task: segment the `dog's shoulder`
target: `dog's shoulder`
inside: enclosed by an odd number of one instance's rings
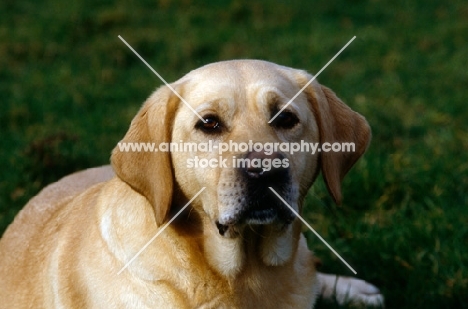
[[[4,233],[3,238],[14,240],[15,243],[23,243],[30,239],[61,208],[75,197],[94,185],[109,180],[114,176],[114,172],[110,166],[102,166],[100,167],[92,168],[69,175],[47,186],[28,202],[24,208],[20,211],[13,222]]]

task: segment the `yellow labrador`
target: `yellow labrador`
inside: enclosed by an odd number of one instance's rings
[[[343,301],[378,305],[384,300],[378,289],[361,280],[316,273],[313,254],[307,249],[299,221],[285,202],[297,212],[301,211],[304,197],[321,170],[333,200],[341,202],[341,180],[366,149],[370,139],[370,129],[364,118],[342,103],[332,91],[314,81],[285,108],[281,110],[312,77],[304,71],[255,60],[238,60],[210,64],[191,72],[170,86],[194,108],[192,111],[169,87],[163,86],[151,95],[133,120],[127,133],[111,156],[112,166],[91,169],[69,176],[46,188],[28,203],[0,240],[0,300],[6,308],[312,308],[319,293]],[[305,143],[333,144],[337,142],[355,143],[355,150],[350,152],[332,152],[288,151],[287,145]],[[211,144],[211,152],[203,147],[167,152],[162,149],[170,143]],[[121,147],[130,143],[150,143],[162,151],[126,151]],[[206,189],[161,232],[164,227],[202,188]],[[266,145],[263,150],[234,147],[249,144]],[[266,151],[267,143],[282,146],[272,151]],[[219,148],[227,144],[232,147],[221,152]],[[237,159],[243,159],[247,164],[237,164]],[[143,246],[159,232],[148,246]],[[282,197],[282,202],[270,189]]]

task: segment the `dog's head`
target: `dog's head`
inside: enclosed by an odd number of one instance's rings
[[[370,138],[370,129],[364,118],[349,108],[329,89],[315,81],[302,89],[313,77],[304,71],[288,68],[264,61],[246,60],[214,63],[193,71],[170,86],[190,104],[193,110],[187,106],[166,86],[161,87],[149,98],[135,118],[122,142],[131,143],[177,144],[178,149],[171,152],[121,152],[117,146],[112,155],[112,163],[117,175],[149,200],[154,208],[158,225],[166,220],[174,198],[181,201],[180,196],[174,197],[172,192],[183,195],[187,201],[202,188],[207,187],[193,204],[216,226],[223,237],[236,237],[246,225],[269,225],[284,228],[294,221],[295,216],[286,203],[300,213],[302,200],[321,169],[330,194],[338,204],[341,200],[341,180],[366,149]],[[319,152],[312,154],[303,147],[312,143],[320,147],[325,143],[355,143],[354,152]],[[293,142],[304,148],[291,154]],[[283,202],[271,191],[270,186],[282,197]],[[294,97],[293,103],[282,109]],[[273,121],[268,122],[280,111]],[[196,113],[206,121],[201,120]]]

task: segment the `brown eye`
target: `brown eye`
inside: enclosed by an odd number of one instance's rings
[[[278,128],[287,129],[293,128],[299,121],[299,120],[296,115],[291,112],[285,111],[284,111],[277,116],[272,123],[273,126]]]
[[[221,130],[221,126],[220,122],[216,116],[208,116],[204,118],[205,122],[200,121],[196,123],[196,128],[201,130],[206,133],[217,133]]]

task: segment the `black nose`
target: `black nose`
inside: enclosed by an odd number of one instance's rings
[[[269,154],[262,152],[249,152],[245,157],[247,160],[247,164],[245,168],[245,171],[249,179],[261,179],[274,178],[279,175],[287,173],[287,168],[285,168],[283,163],[284,155],[280,153],[276,152]]]

